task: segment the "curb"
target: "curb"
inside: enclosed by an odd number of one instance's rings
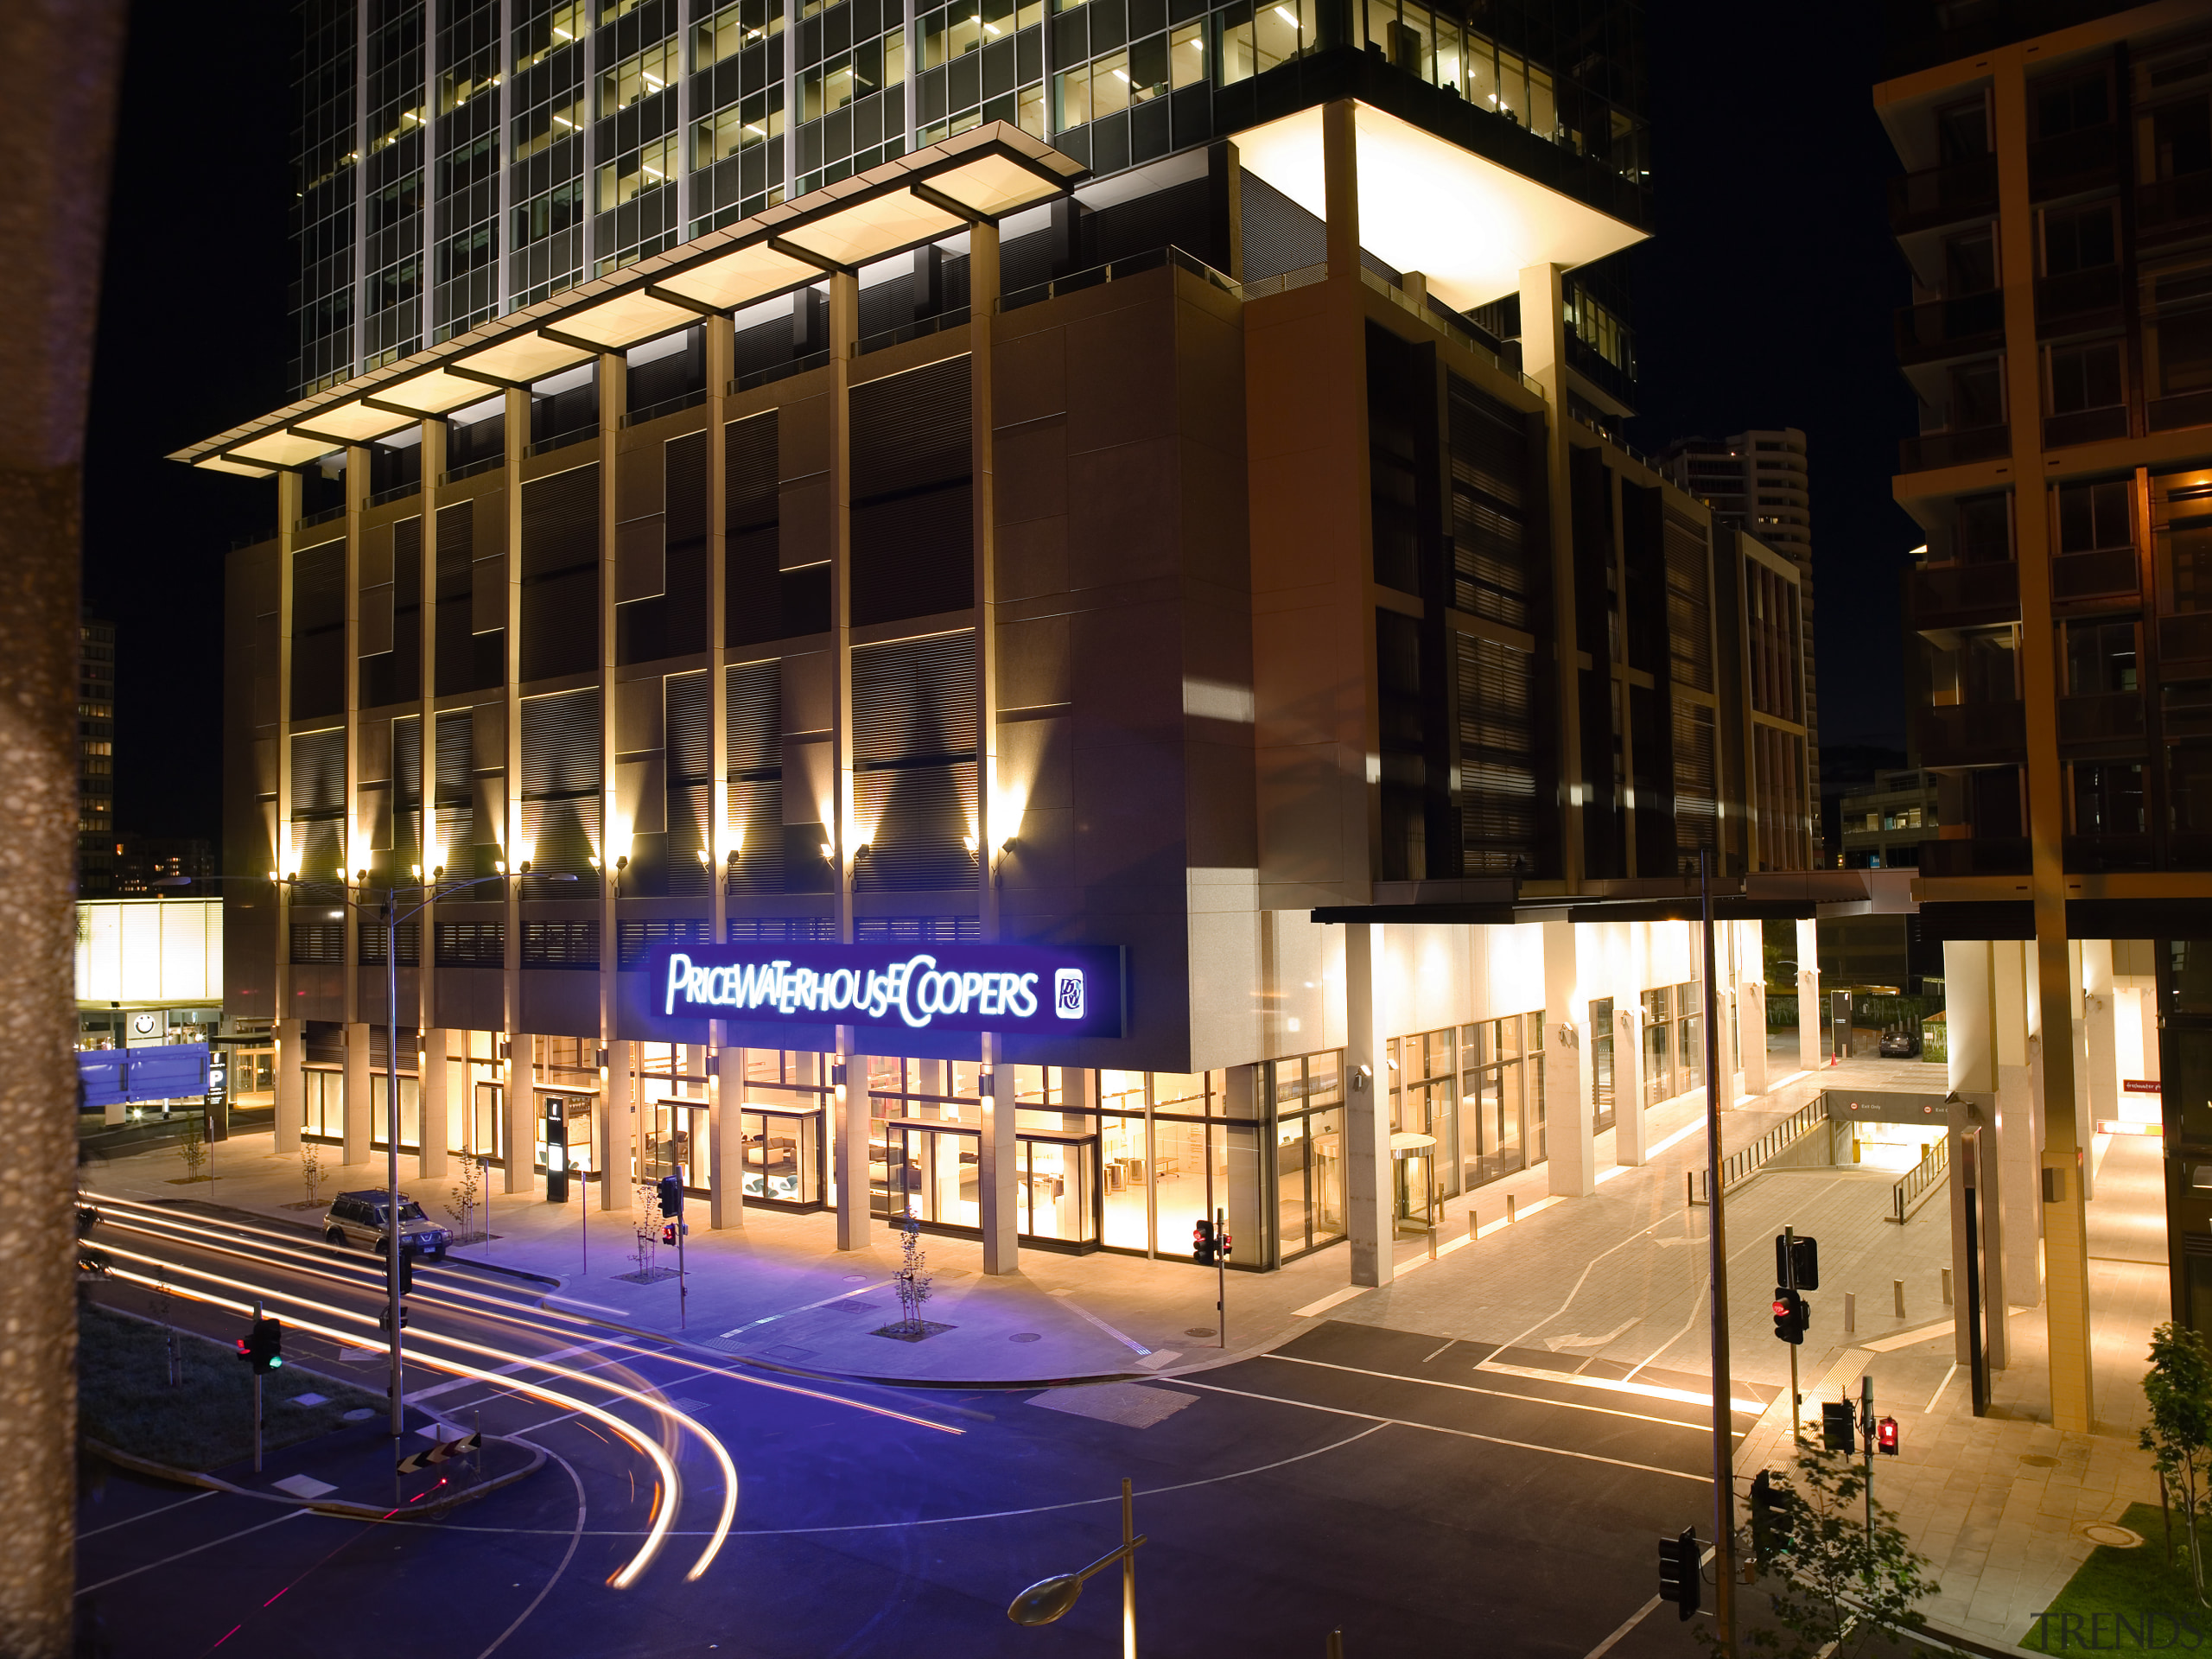
[[[383,1521],[395,1513],[391,1507],[361,1504],[328,1498],[303,1500],[241,1487],[205,1472],[182,1470],[124,1452],[88,1437],[80,1439],[81,1447],[125,1470],[210,1491],[351,1519]],[[486,1435],[486,1443],[517,1446],[530,1452],[531,1460],[518,1470],[457,1491],[446,1498],[407,1509],[410,1517],[441,1513],[518,1481],[537,1471],[546,1462],[546,1452],[531,1444],[502,1436]]]

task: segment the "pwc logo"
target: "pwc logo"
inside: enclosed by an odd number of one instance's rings
[[[1061,968],[1056,970],[1053,1002],[1054,1013],[1062,1020],[1080,1020],[1086,1016],[1084,971],[1078,968]]]

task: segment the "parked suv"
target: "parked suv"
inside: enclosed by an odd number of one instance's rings
[[[1910,1026],[1898,1025],[1889,1027],[1881,1033],[1878,1052],[1883,1058],[1914,1058],[1920,1054],[1921,1040],[1918,1032]]]
[[[368,1190],[337,1194],[325,1215],[325,1242],[337,1247],[359,1243],[382,1254],[387,1249],[385,1226],[387,1195],[383,1190]],[[403,1193],[399,1198],[402,1249],[423,1255],[435,1262],[445,1258],[451,1237],[449,1230],[428,1220],[418,1204]]]

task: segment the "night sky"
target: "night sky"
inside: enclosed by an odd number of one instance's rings
[[[1884,180],[1899,170],[1870,108],[1878,68],[1877,9],[1662,1],[1646,9],[1659,235],[1635,255],[1634,313],[1643,413],[1632,435],[1649,452],[1675,435],[1795,424],[1808,434],[1823,745],[1903,746],[1899,575],[1919,534],[1889,497],[1897,440],[1912,429],[1911,397],[1893,364],[1890,312],[1910,296],[1884,218]],[[118,626],[118,829],[219,840],[223,562],[232,543],[264,535],[275,522],[274,486],[262,481],[194,475],[162,455],[286,401],[290,14],[277,0],[227,6],[213,29],[203,10],[141,0],[132,7],[88,452],[86,514],[86,600]]]

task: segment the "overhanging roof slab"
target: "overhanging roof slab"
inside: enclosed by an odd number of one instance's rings
[[[538,334],[518,332],[492,345],[471,352],[459,359],[455,366],[501,381],[524,385],[548,377],[588,359],[594,354],[588,350],[548,339]],[[573,318],[565,315],[558,320],[563,327]],[[550,317],[542,320],[550,324],[555,320]]]
[[[304,465],[332,452],[338,445],[327,437],[306,436],[279,429],[232,446],[226,454],[245,461],[257,461],[283,468]]]
[[[318,410],[293,427],[296,431],[321,435],[347,443],[368,442],[414,423],[411,417],[371,407],[358,399]]]
[[[590,307],[559,317],[556,331],[565,336],[596,344],[603,350],[612,352],[696,324],[700,321],[697,312],[653,296],[643,289],[633,289]]]
[[[785,290],[820,280],[823,274],[818,266],[776,250],[764,241],[740,247],[656,280],[654,286],[674,295],[723,310],[734,310]]]
[[[785,243],[848,269],[854,269],[906,248],[966,229],[967,221],[902,189],[868,198],[849,207],[780,229],[779,237]]]
[[[1424,274],[1432,294],[1463,311],[1517,290],[1522,270],[1545,263],[1573,267],[1606,257],[1645,238],[1645,232],[1592,207],[1363,102],[1355,105],[1360,241],[1363,246],[1396,270]],[[1326,219],[1321,107],[1315,105],[1236,134],[1240,163],[1319,218]]]
[[[450,373],[442,366],[423,372],[371,387],[365,394],[379,404],[409,410],[423,416],[439,416],[465,405],[480,402],[494,392],[482,381]]]

